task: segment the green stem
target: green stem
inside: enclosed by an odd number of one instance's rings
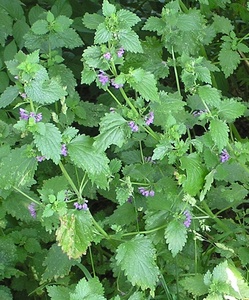
[[[105,231],[96,221],[93,217],[92,215],[91,215],[93,223],[95,227],[98,231],[99,233],[103,235],[106,239],[110,239],[110,237]]]
[[[181,92],[180,87],[179,78],[176,64],[176,60],[175,58],[173,46],[172,47],[172,55],[174,66],[173,65],[174,69],[175,77],[176,81],[177,89],[180,96],[181,96]]]
[[[15,186],[12,187],[18,192],[24,196],[28,199],[37,204],[38,205],[42,205],[42,203],[32,198],[25,193]]]
[[[108,89],[107,90],[107,91],[117,103],[118,105],[122,106],[122,105],[113,93]]]
[[[74,191],[78,198],[79,199],[81,199],[81,195],[78,190],[71,178],[65,168],[61,161],[59,162],[59,166],[63,174],[67,180]]]
[[[126,102],[130,107],[132,109],[136,116],[140,115],[139,114],[134,106],[131,102],[130,100],[127,96],[123,88],[120,88],[120,91]]]

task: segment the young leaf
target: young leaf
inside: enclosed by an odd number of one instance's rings
[[[106,23],[100,23],[97,28],[94,39],[94,43],[96,44],[100,44],[105,43],[112,39],[112,35],[111,31],[108,30],[105,24]]]
[[[225,148],[228,143],[228,136],[229,128],[225,122],[221,120],[215,119],[214,119],[210,121],[210,125],[209,128],[211,135],[212,139],[217,147],[218,147],[219,152],[220,152]]]
[[[144,26],[143,25],[143,30],[154,31],[155,31],[160,35],[162,34],[165,28],[165,22],[160,18],[152,16],[148,18]]]
[[[182,168],[186,170],[187,175],[186,179],[183,183],[183,187],[185,192],[192,196],[195,196],[203,186],[205,174],[205,170],[198,155],[194,153],[191,154],[187,156],[184,156],[180,159]]]
[[[159,270],[155,262],[155,250],[151,242],[148,238],[141,235],[137,235],[137,236],[129,241],[123,243],[119,245],[117,249],[117,253],[116,257],[117,263],[125,273],[129,281],[134,285],[140,286],[142,290],[149,288],[153,294],[158,280]]]
[[[116,10],[115,6],[111,4],[106,0],[103,1],[102,10],[103,14],[105,17],[109,17],[113,14],[115,14]]]
[[[55,164],[56,164],[60,161],[61,147],[62,139],[60,131],[58,129],[54,124],[50,123],[45,123],[44,126],[44,131],[42,134],[37,132],[33,133],[34,137],[34,141],[38,150],[40,151],[42,155],[46,157],[48,159],[52,159]]]
[[[118,146],[118,147],[122,147],[122,146],[126,140],[127,134],[127,121],[121,116],[117,113],[108,113],[110,114],[105,114],[105,117],[101,119],[100,126],[100,133],[95,139],[93,146],[100,151],[105,151],[110,145],[114,144]]]
[[[159,101],[159,97],[157,87],[157,83],[155,79],[153,74],[150,73],[143,70],[144,69],[139,68],[131,72],[131,75],[129,79],[128,77],[128,82],[132,88],[133,88],[147,101]]]
[[[240,62],[240,56],[237,51],[233,51],[232,49],[228,49],[225,47],[223,47],[220,52],[218,56],[222,71],[224,72],[226,78],[230,76],[238,66]]]
[[[170,221],[165,231],[165,238],[168,245],[168,247],[171,252],[173,257],[175,257],[183,248],[187,240],[187,230],[183,223],[183,221],[174,219],[176,220],[174,220]]]
[[[10,86],[5,89],[5,91],[1,94],[0,99],[0,108],[3,108],[7,106],[13,102],[15,100],[19,93],[19,90],[17,86]]]
[[[102,285],[97,277],[95,277],[90,279],[87,282],[85,278],[84,278],[79,281],[73,293],[70,293],[70,300],[80,300],[78,299],[87,300],[105,300],[107,299],[103,296],[104,292]]]
[[[127,27],[125,28],[131,27],[138,23],[140,20],[140,18],[135,14],[130,11],[123,9],[122,9],[117,12],[117,17],[119,21],[120,26],[124,28]]]
[[[203,201],[207,193],[210,189],[214,180],[214,175],[216,171],[215,169],[211,171],[211,172],[207,174],[205,178],[205,182],[204,187],[200,194],[200,201]]]
[[[77,210],[69,212],[65,215],[60,218],[61,223],[59,227],[56,232],[56,239],[64,252],[68,255],[69,258],[77,259],[78,258],[85,254],[87,249],[90,245],[94,238],[94,230],[91,216],[89,212],[84,210],[76,211]]]

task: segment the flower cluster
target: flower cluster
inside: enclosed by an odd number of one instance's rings
[[[40,113],[36,114],[35,112],[31,112],[29,113],[25,110],[21,108],[20,107],[19,113],[20,115],[20,119],[23,120],[27,120],[32,117],[33,119],[34,117],[35,122],[40,122],[42,119],[42,113]]]
[[[146,197],[153,197],[155,194],[154,190],[150,190],[146,189],[143,187],[139,187],[138,189],[140,194],[141,194]]]
[[[123,57],[124,53],[124,47],[123,49],[122,47],[118,50],[117,55],[119,58]]]
[[[149,125],[153,123],[154,119],[154,114],[155,113],[151,112],[145,117],[145,121],[146,125]]]
[[[183,223],[186,228],[188,228],[191,224],[192,217],[191,216],[190,212],[187,210],[186,209],[183,213],[185,216],[186,217],[184,222]]]
[[[128,124],[130,127],[132,131],[133,132],[137,132],[139,129],[138,125],[133,121],[130,121]]]
[[[230,158],[230,156],[226,149],[223,149],[220,155],[220,162],[222,162],[222,163],[226,161]]]
[[[31,203],[28,205],[28,209],[30,213],[30,215],[34,218],[36,218],[36,212],[35,205],[36,207],[35,203],[31,202],[33,203]]]
[[[82,204],[81,204],[77,202],[76,203],[75,201],[74,206],[77,210],[87,210],[88,208],[87,203],[85,202]]]
[[[36,156],[36,160],[39,162],[41,162],[45,160],[47,158],[44,156]]]
[[[99,70],[98,78],[100,82],[102,85],[106,85],[109,81],[109,77],[108,76],[103,70]]]
[[[66,156],[67,156],[68,152],[66,146],[66,144],[62,144],[61,149],[61,155]]]
[[[111,79],[111,83],[114,88],[118,89],[124,86],[122,85],[124,84],[120,84],[116,83],[114,79]]]
[[[106,60],[110,60],[111,58],[111,53],[110,52],[106,52],[108,53],[103,54],[103,56]]]

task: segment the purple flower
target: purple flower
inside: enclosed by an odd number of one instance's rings
[[[27,97],[27,94],[25,93],[21,93],[20,96],[24,99],[28,98]]]
[[[130,121],[128,124],[130,127],[132,131],[133,132],[137,132],[139,129],[138,125],[133,121]]]
[[[42,119],[42,113],[39,113],[35,115],[35,120],[36,122],[40,122]]]
[[[27,111],[21,108],[19,109],[20,119],[24,120],[28,120],[29,119],[29,115]]]
[[[111,54],[112,53],[108,52],[104,54],[103,57],[108,60],[112,59],[111,58]]]
[[[123,49],[122,47],[118,50],[117,55],[119,58],[123,57],[124,51],[124,47]]]
[[[68,152],[66,146],[66,144],[62,144],[61,149],[61,155],[66,156],[67,156]]]
[[[183,213],[185,216],[186,217],[184,222],[183,223],[186,228],[188,228],[191,224],[191,220],[192,218],[190,212],[187,210],[186,209]]]
[[[230,156],[226,149],[223,149],[220,155],[220,162],[222,162],[222,163],[226,161],[230,158]]]
[[[77,210],[83,210],[81,209],[86,210],[88,209],[87,203],[85,202],[82,204],[78,204],[80,203],[76,202],[75,201],[74,206]]]
[[[118,89],[124,86],[122,85],[124,84],[120,84],[114,82],[116,81],[113,79],[111,79],[111,83],[113,87],[114,85],[114,88]]]
[[[154,114],[155,113],[151,112],[145,117],[145,121],[146,125],[149,125],[153,123],[154,119]]]
[[[109,82],[109,78],[103,70],[100,70],[98,76],[100,83],[103,85],[107,84]]]
[[[139,187],[138,189],[140,194],[141,194],[146,197],[153,197],[155,194],[154,190],[150,190],[146,189],[143,187]]]
[[[35,205],[36,207],[35,203],[32,202],[32,203],[28,205],[28,209],[30,213],[30,215],[34,218],[36,218],[36,212]]]
[[[41,162],[45,160],[47,158],[44,156],[36,156],[36,160],[39,162]]]

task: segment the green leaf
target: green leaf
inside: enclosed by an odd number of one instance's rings
[[[10,86],[5,89],[5,91],[1,94],[0,99],[0,108],[3,108],[7,106],[13,102],[15,100],[19,93],[19,90],[17,86]]]
[[[231,99],[226,98],[228,99],[223,99],[219,106],[219,110],[218,111],[219,116],[228,123],[231,123],[235,121],[235,119],[243,115],[246,109],[245,105],[239,102],[234,99],[230,98]]]
[[[200,86],[198,89],[198,93],[202,100],[209,106],[219,107],[220,101],[221,103],[220,92],[215,88],[213,88],[209,85],[204,85],[206,86]]]
[[[226,78],[230,76],[236,69],[238,66],[240,62],[240,56],[237,51],[234,51],[230,49],[223,47],[220,52],[218,58],[219,56],[219,60],[221,67],[221,68],[224,73]]]
[[[170,221],[165,231],[165,236],[166,242],[168,245],[168,247],[171,252],[173,257],[175,257],[183,248],[186,243],[187,239],[187,230],[183,223],[183,222],[184,221],[175,219],[175,220]]]
[[[70,293],[70,300],[80,300],[78,299],[85,300],[103,300],[107,299],[103,296],[104,292],[102,285],[97,277],[95,277],[90,279],[87,282],[85,278],[84,278],[79,281],[75,289],[75,291],[74,293]]]
[[[200,194],[200,201],[203,201],[207,193],[210,189],[214,180],[214,175],[216,171],[215,169],[211,171],[211,172],[207,174],[205,178],[205,182],[204,187]]]
[[[38,20],[32,25],[31,29],[33,32],[34,33],[38,35],[42,35],[46,34],[49,30],[49,25],[47,21],[45,20]]]
[[[111,31],[109,31],[106,27],[105,23],[100,23],[98,26],[98,27],[95,34],[94,41],[95,44],[102,44],[107,42],[111,40],[112,39],[112,35]]]
[[[73,48],[79,47],[83,45],[83,41],[73,28],[67,28],[67,29],[60,32],[55,32],[55,33],[51,35],[50,40],[49,39],[50,43],[51,49],[56,49],[60,47],[65,47],[71,49],[75,49]]]
[[[83,83],[87,84],[91,84],[96,78],[97,77],[96,74],[95,70],[92,69],[86,64],[85,63],[82,71],[81,74],[81,81],[82,85]]]
[[[228,140],[228,136],[229,128],[228,126],[224,121],[216,119],[214,119],[210,121],[210,125],[209,128],[211,135],[211,137],[215,144],[218,148],[219,152],[220,152],[227,146],[229,138]]]
[[[196,274],[193,276],[184,278],[181,282],[180,280],[181,285],[185,288],[184,289],[195,296],[200,296],[204,295],[208,293],[208,287],[204,282],[204,275],[202,274]]]
[[[230,32],[234,30],[234,27],[229,19],[223,16],[222,16],[215,14],[214,13],[213,20],[213,25],[217,33],[221,33],[229,35]]]
[[[0,299],[9,300],[13,300],[13,295],[12,297],[11,290],[6,286],[0,285]]]
[[[133,88],[147,101],[159,101],[159,97],[157,87],[157,83],[155,79],[153,74],[150,73],[143,70],[144,69],[139,68],[131,72],[131,75],[129,79],[128,77],[128,82],[132,88]]]
[[[165,28],[165,22],[160,18],[152,16],[148,18],[144,26],[143,25],[143,30],[154,31],[155,31],[160,35],[162,34]]]
[[[27,157],[26,151],[26,147],[24,145],[23,147],[14,149],[10,152],[8,156],[5,156],[2,160],[0,164],[1,173],[0,174],[0,188],[6,189],[10,189],[14,186],[18,187],[31,185],[35,182],[33,178],[37,167],[37,160],[33,157]]]
[[[78,211],[70,211],[65,215],[60,218],[61,223],[59,227],[56,232],[56,239],[64,252],[65,252],[71,260],[71,258],[75,259],[79,258],[84,254],[86,254],[86,250],[90,245],[94,238],[94,229],[91,216],[89,211],[84,211],[82,210]]]
[[[117,187],[116,190],[116,195],[117,200],[120,205],[124,204],[128,199],[131,194],[130,188],[124,187]]]
[[[185,169],[187,175],[185,180],[183,183],[183,187],[185,192],[192,196],[194,196],[199,192],[203,185],[204,181],[205,173],[205,169],[202,164],[200,157],[195,153],[193,153],[187,156],[183,156],[180,160],[182,169]]]
[[[113,14],[115,14],[116,10],[115,6],[111,4],[106,0],[103,1],[102,10],[103,14],[105,17],[109,17]]]
[[[126,50],[135,53],[143,53],[143,49],[139,40],[139,37],[133,30],[129,29],[121,29],[119,32],[118,36],[120,41],[121,46]]]
[[[124,27],[124,28],[131,27],[138,23],[140,20],[140,18],[135,14],[130,11],[123,9],[122,9],[117,12],[117,17],[119,21],[119,26]]]
[[[100,174],[104,174],[106,177],[109,173],[108,160],[104,153],[100,153],[94,148],[92,144],[93,140],[88,136],[83,135],[79,135],[71,141],[71,142],[68,146],[68,152],[70,157],[75,164],[87,172],[93,175]]]
[[[42,155],[46,157],[48,159],[52,159],[55,164],[58,164],[60,160],[61,148],[62,139],[61,134],[57,127],[53,124],[49,123],[45,123],[44,126],[44,131],[42,134],[38,132],[33,133],[34,137],[34,141],[38,150],[40,151]]]
[[[22,3],[18,0],[14,0],[10,1],[6,0],[1,0],[0,5],[3,9],[7,11],[10,16],[14,19],[21,19],[23,17],[24,13],[22,6]]]
[[[114,144],[118,146],[118,147],[122,147],[122,146],[126,140],[127,136],[127,121],[121,116],[117,113],[108,113],[110,114],[105,114],[105,117],[101,119],[100,126],[100,133],[95,139],[93,146],[100,151],[105,151],[110,145]]]
[[[4,46],[5,45],[5,41],[8,36],[12,34],[12,19],[7,13],[7,12],[0,7],[0,41],[0,45]]]
[[[103,23],[105,19],[104,17],[100,15],[95,13],[93,14],[86,13],[83,18],[83,23],[87,28],[91,29],[96,30],[100,23]]]
[[[25,91],[28,97],[32,99],[33,101],[38,103],[41,104],[49,104],[53,103],[57,101],[66,95],[67,93],[63,87],[59,84],[57,80],[53,78],[51,79],[50,80],[42,68],[36,74],[35,78],[29,83],[25,86]]]
[[[117,249],[117,253],[116,257],[117,263],[125,273],[129,281],[134,285],[140,286],[142,290],[149,288],[153,294],[158,280],[159,270],[156,264],[155,259],[155,250],[153,246],[151,241],[146,237],[141,235],[137,235],[137,236],[129,241],[123,243],[119,245]]]
[[[53,244],[51,248],[49,249],[48,254],[43,264],[46,268],[42,276],[43,281],[50,280],[55,279],[55,280],[59,277],[63,277],[69,274],[70,271],[72,266],[77,265],[78,261],[71,259],[68,258],[67,254],[63,253],[61,249],[57,244]]]
[[[13,26],[13,35],[14,39],[17,44],[19,48],[19,49],[23,48],[24,44],[24,38],[23,38],[25,34],[29,31],[29,25],[23,20],[17,20]]]
[[[49,297],[52,299],[50,300],[66,300],[70,299],[70,291],[69,287],[60,286],[56,285],[52,285],[52,286],[47,285],[46,289],[47,289]]]

